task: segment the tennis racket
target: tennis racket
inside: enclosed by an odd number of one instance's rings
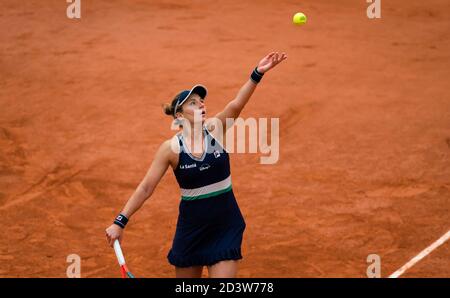
[[[115,240],[114,243],[114,250],[120,266],[122,278],[135,278],[135,277],[128,269],[126,265],[125,260],[120,244],[118,240]]]

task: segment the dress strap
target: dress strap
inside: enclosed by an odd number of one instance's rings
[[[177,137],[179,142],[180,148],[181,149],[183,145],[181,134],[178,134]]]

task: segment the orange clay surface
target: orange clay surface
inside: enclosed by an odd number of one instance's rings
[[[231,154],[233,188],[247,224],[242,248],[244,257],[239,266],[238,277],[365,277],[368,254],[379,254],[382,264],[382,276],[388,276],[450,229],[450,54],[448,4],[446,0],[382,1],[382,19],[369,20],[366,15],[367,1],[237,1],[82,1],[82,19],[72,20],[66,17],[67,1],[2,0],[0,6],[0,213],[2,218],[0,244],[0,277],[65,277],[69,253],[81,256],[81,277],[121,277],[113,251],[107,244],[104,232],[143,178],[159,145],[175,133],[170,128],[171,119],[162,113],[161,104],[169,102],[177,92],[200,82],[210,90],[206,103],[209,117],[219,112],[237,93],[258,61],[270,51],[287,52],[288,59],[266,75],[243,112],[242,117],[280,118],[280,159],[274,166],[259,164],[260,154]],[[132,219],[126,229],[122,246],[130,269],[137,277],[174,277],[174,269],[165,259],[174,234],[180,193],[170,168],[152,196]],[[450,277],[450,246],[448,241],[404,274],[410,277]],[[299,11],[308,15],[308,23],[300,27],[292,24],[292,15]]]

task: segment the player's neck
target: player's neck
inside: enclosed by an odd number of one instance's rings
[[[203,133],[203,125],[202,123],[198,123],[194,124],[189,123],[189,125],[184,125],[183,128],[182,133],[184,138],[193,142],[195,142],[197,140],[202,140],[204,136]]]

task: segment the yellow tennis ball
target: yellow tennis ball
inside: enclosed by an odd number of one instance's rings
[[[296,13],[293,17],[293,23],[297,25],[302,25],[306,23],[307,19],[306,15],[300,12]]]

